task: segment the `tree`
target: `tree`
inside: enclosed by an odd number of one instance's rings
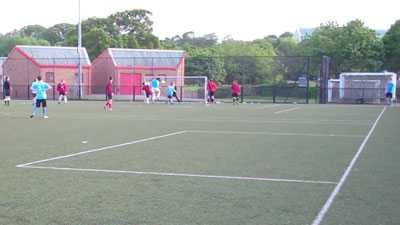
[[[46,46],[50,46],[50,44],[47,40],[37,39],[33,37],[28,37],[14,36],[12,37],[4,37],[0,38],[0,56],[8,56],[8,55],[13,48],[17,45],[31,45]]]
[[[226,76],[226,72],[224,68],[224,63],[222,59],[218,54],[213,48],[208,48],[204,49],[188,45],[185,45],[186,49],[188,53],[185,62],[185,75],[190,76],[206,76],[209,78],[213,78],[217,84],[222,84],[224,81]]]
[[[273,46],[278,55],[287,56],[293,56],[298,55],[298,42],[290,37],[283,37],[285,38],[280,38],[276,40],[273,44]]]
[[[243,84],[258,84],[273,80],[272,72],[274,59],[270,56],[277,56],[273,48],[267,40],[259,40],[252,42],[236,41],[232,40],[228,40],[215,47],[219,55],[223,57],[224,61],[224,67],[227,74],[223,83],[232,83],[233,80],[239,80]]]
[[[278,37],[280,38],[292,38],[293,37],[293,33],[289,32],[285,32]]]
[[[46,31],[46,28],[40,25],[30,25],[22,28],[21,29],[19,32],[21,37],[34,37],[39,38],[41,37],[42,33]]]
[[[152,34],[152,26],[153,22],[150,19],[151,12],[144,10],[130,10],[128,11],[118,12],[105,18],[99,18],[93,17],[86,20],[82,21],[82,46],[86,47],[90,58],[95,58],[105,49],[110,47],[127,48],[160,48],[161,44],[160,40]],[[64,41],[59,43],[59,45],[66,46],[77,46],[77,29],[75,25],[74,28],[71,29],[66,33]]]
[[[384,45],[385,63],[386,67],[390,70],[395,71],[398,73],[400,72],[400,20],[397,20],[390,28],[383,38],[382,41]]]
[[[301,54],[313,56],[313,67],[315,71],[319,70],[321,56],[325,55],[332,58],[332,72],[337,75],[344,71],[350,72],[369,71],[375,71],[379,70],[382,64],[381,58],[383,55],[383,44],[377,37],[376,32],[364,26],[364,23],[360,20],[355,20],[347,23],[346,25],[342,27],[335,23],[331,22],[324,24],[317,28],[312,35],[308,37],[300,43]]]
[[[152,26],[154,22],[149,19],[152,14],[150,11],[141,9],[136,9],[134,10],[128,10],[121,12],[117,12],[107,18],[112,20],[113,24],[118,30],[120,34],[130,34],[138,37],[142,36],[146,34],[152,33],[153,29]]]
[[[105,49],[113,47],[122,47],[120,42],[119,41],[112,38],[101,28],[92,28],[88,33],[86,32],[82,37],[82,45],[88,47],[86,47],[89,57],[93,59],[100,55]]]
[[[207,48],[216,45],[218,41],[218,38],[215,33],[207,34],[201,37],[196,37],[194,31],[184,33],[181,38],[179,35],[177,35],[171,38],[166,38],[163,42],[166,46],[170,47],[177,46],[182,47],[187,44],[201,48]]]
[[[49,41],[51,45],[55,45],[59,42],[61,42],[65,40],[68,32],[73,29],[74,29],[75,25],[64,23],[60,23],[48,28],[43,32],[41,34],[40,38]]]

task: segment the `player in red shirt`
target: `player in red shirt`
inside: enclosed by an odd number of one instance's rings
[[[64,103],[67,104],[67,99],[66,95],[67,91],[66,85],[64,81],[65,80],[61,80],[57,87],[57,91],[59,94],[58,104],[60,104],[61,101],[64,97]]]
[[[208,97],[207,101],[212,104],[214,104],[214,97],[215,91],[217,87],[218,86],[214,83],[212,78],[211,77],[207,85]]]
[[[152,92],[148,83],[143,82],[143,88],[142,86],[143,93],[145,97],[145,103],[149,104],[149,98],[152,94]],[[154,99],[152,99],[152,103],[154,104]]]
[[[240,94],[240,89],[241,91],[240,85],[236,82],[238,81],[234,80],[232,86],[231,84],[231,89],[233,101],[233,105],[238,104],[239,104],[239,98],[238,98]]]
[[[106,110],[112,111],[112,104],[113,94],[112,90],[113,86],[112,84],[113,80],[112,77],[109,77],[109,82],[108,80],[106,88],[107,90],[107,97],[108,101],[106,103],[104,107],[104,109],[108,109]]]

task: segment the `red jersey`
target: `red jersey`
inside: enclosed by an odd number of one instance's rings
[[[240,85],[236,83],[234,84],[232,84],[231,87],[232,94],[240,94]]]
[[[65,83],[59,83],[57,87],[57,91],[60,93],[65,93],[67,89],[66,90],[66,86]]]
[[[110,80],[107,84],[107,94],[112,94],[112,83]]]
[[[209,81],[207,85],[207,91],[214,92],[215,92],[217,86],[213,81]]]
[[[148,95],[152,94],[152,90],[151,92],[150,87],[149,85],[144,85],[142,88],[142,90],[144,90],[146,94],[147,95]]]

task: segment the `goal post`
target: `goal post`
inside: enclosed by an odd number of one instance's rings
[[[157,76],[145,76],[145,82],[151,86],[151,81],[154,79],[160,78],[161,82],[160,83],[160,100],[167,100],[166,88],[171,85],[172,82],[175,85],[178,99],[183,102],[202,103],[207,104],[207,84],[208,78],[205,76],[165,76],[159,75]]]

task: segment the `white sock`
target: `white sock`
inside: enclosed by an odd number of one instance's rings
[[[67,97],[65,95],[64,99],[65,105],[67,102]]]

